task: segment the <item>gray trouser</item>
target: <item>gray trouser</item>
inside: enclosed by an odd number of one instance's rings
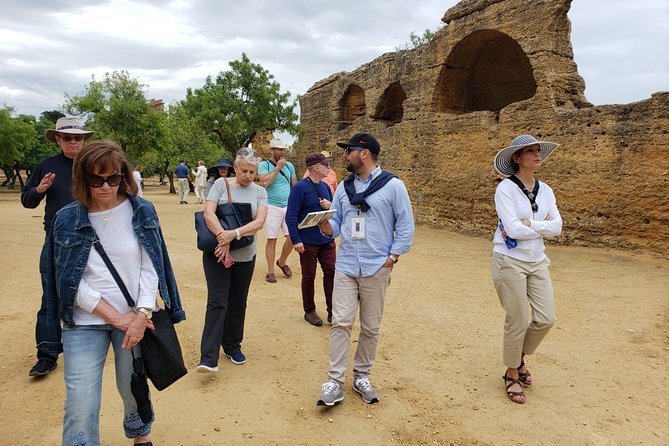
[[[345,380],[345,374],[348,362],[352,328],[355,321],[357,311],[360,310],[360,334],[354,358],[354,375],[369,375],[375,360],[383,314],[385,293],[390,283],[392,269],[383,267],[373,275],[368,277],[353,277],[335,270],[332,304],[332,324],[329,342],[329,367],[328,374],[330,379],[343,384]]]

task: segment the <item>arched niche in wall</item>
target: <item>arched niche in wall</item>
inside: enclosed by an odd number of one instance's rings
[[[441,70],[434,94],[434,101],[437,112],[454,113],[458,114],[483,110],[498,111],[512,103],[528,99],[535,95],[537,86],[529,59],[518,43],[506,34],[493,30],[482,30],[474,32],[463,39],[453,48]]]
[[[377,106],[374,115],[371,117],[376,120],[380,120],[385,121],[388,126],[391,126],[401,122],[403,118],[403,103],[407,96],[404,90],[401,86],[399,82],[394,82],[386,88]]]
[[[356,118],[365,115],[366,111],[365,97],[364,90],[359,86],[355,84],[350,84],[346,90],[343,97],[342,96],[340,111],[341,109],[340,118],[340,129],[350,126]]]

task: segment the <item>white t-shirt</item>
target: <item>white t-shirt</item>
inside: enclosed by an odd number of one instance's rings
[[[138,307],[145,307],[157,310],[156,298],[158,289],[158,278],[154,267],[148,254],[138,241],[133,230],[132,223],[133,207],[127,198],[124,202],[112,209],[88,214],[91,223],[100,240],[101,244]],[[93,325],[106,324],[106,321],[91,313],[102,298],[121,315],[132,311],[112,275],[97,251],[92,247],[75,299],[74,320],[76,325]]]
[[[141,173],[137,171],[133,171],[133,176],[137,184],[138,188],[137,196],[141,197],[143,196],[142,185],[142,178]]]
[[[495,194],[495,205],[498,217],[502,222],[507,235],[517,241],[517,246],[513,248],[507,248],[498,223],[494,238],[494,246],[493,251],[527,262],[538,262],[545,258],[543,237],[560,235],[562,227],[562,220],[556,205],[556,201],[553,191],[547,184],[540,182],[536,200],[538,211],[533,213],[529,199],[519,187],[512,181],[505,178],[497,187]],[[531,223],[530,228],[521,223],[521,219],[529,219]],[[549,214],[552,220],[545,220]]]

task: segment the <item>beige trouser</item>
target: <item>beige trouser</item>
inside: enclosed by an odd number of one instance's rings
[[[506,313],[503,343],[503,364],[510,368],[515,368],[519,366],[523,354],[533,354],[537,348],[554,324],[556,319],[553,292],[549,270],[550,261],[546,258],[538,262],[529,262],[521,261],[499,253],[493,252],[492,257],[492,277],[500,302]],[[532,310],[531,320],[528,325],[529,312],[530,306]]]
[[[177,182],[178,191],[177,191],[180,198],[181,199],[179,200],[184,202],[188,200],[189,188],[189,184],[186,178],[182,179],[178,179]]]
[[[360,333],[353,364],[354,375],[369,375],[375,360],[383,314],[385,293],[390,283],[392,269],[383,267],[372,276],[366,277],[353,277],[335,270],[332,305],[333,309],[333,316],[329,342],[329,367],[328,374],[330,379],[343,384],[345,380],[345,374],[348,362],[352,327],[359,307],[360,315]]]

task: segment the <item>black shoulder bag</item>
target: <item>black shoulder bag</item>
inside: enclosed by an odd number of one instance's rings
[[[227,203],[219,204],[216,213],[222,227],[227,230],[237,229],[253,221],[252,208],[250,203],[240,203],[232,201],[230,189],[227,179],[224,179],[226,185],[227,195]],[[197,235],[197,248],[204,252],[213,253],[218,243],[216,235],[211,232],[206,224],[203,211],[199,211],[195,213],[195,227]],[[234,239],[230,244],[230,250],[236,250],[247,246],[253,243],[254,238],[253,234],[248,236],[243,236],[239,239]]]
[[[171,319],[165,310],[160,309],[152,314],[152,321],[156,330],[146,329],[140,344],[142,355],[144,370],[158,391],[163,390],[188,373],[185,366],[179,341]],[[136,305],[117,271],[110,260],[96,235],[93,245],[103,260],[123,294],[129,306],[134,309]]]

